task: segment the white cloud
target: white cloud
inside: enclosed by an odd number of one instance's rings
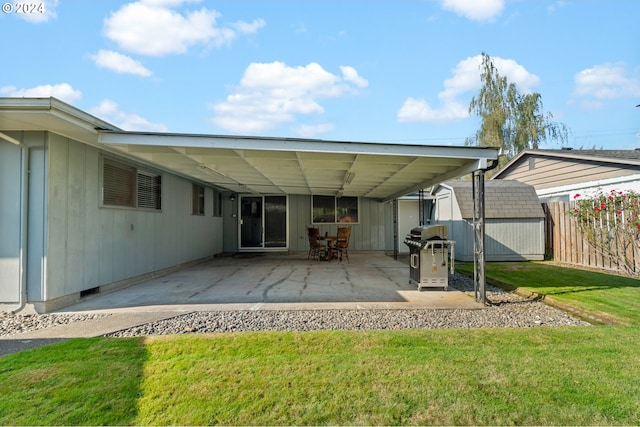
[[[239,32],[245,34],[250,34],[255,33],[266,25],[265,21],[262,19],[256,19],[250,23],[248,23],[243,21],[239,21],[234,23],[228,24]]]
[[[168,130],[164,124],[152,123],[138,115],[129,113],[122,112],[114,101],[108,100],[103,100],[98,106],[90,110],[90,113],[125,130],[130,131],[144,131],[165,132]]]
[[[239,33],[254,33],[265,25],[264,20],[258,19],[250,23],[236,22],[227,27],[221,27],[216,24],[221,15],[217,12],[203,7],[199,10],[182,12],[174,10],[185,2],[181,0],[144,0],[126,4],[105,19],[103,31],[108,38],[116,42],[121,49],[134,53],[155,56],[186,53],[190,47],[200,44],[207,46],[212,45],[218,47],[229,43],[236,38]]]
[[[27,2],[19,0],[13,0],[13,10],[17,16],[28,22],[36,24],[47,22],[58,17],[57,16],[56,9],[59,3],[59,0],[40,0],[36,2]]]
[[[363,88],[368,86],[368,81],[365,79],[359,76],[357,71],[353,67],[349,66],[340,66],[341,72],[342,70],[344,81],[350,82],[359,87]]]
[[[397,113],[397,118],[398,122],[448,122],[468,117],[468,107],[459,102],[451,101],[443,105],[443,107],[438,109],[432,108],[425,100],[421,99],[408,98]]]
[[[72,103],[77,100],[81,99],[82,95],[81,91],[75,89],[67,83],[59,83],[61,84],[47,85],[42,85],[24,89],[19,89],[14,86],[5,86],[0,89],[0,95],[11,97],[22,97],[45,98],[54,97],[68,103]]]
[[[453,76],[444,81],[444,90],[437,95],[440,102],[440,107],[433,107],[426,100],[410,97],[404,102],[397,114],[397,121],[402,122],[447,122],[466,118],[469,116],[468,109],[469,102],[473,94],[469,93],[479,90],[481,86],[480,73],[481,75],[482,56],[478,55],[459,62],[453,70]],[[540,82],[538,77],[530,73],[522,66],[513,60],[496,57],[492,57],[493,62],[500,75],[507,77],[510,83],[514,83],[521,92],[530,93]],[[468,97],[468,99],[460,100],[461,97]]]
[[[505,0],[441,0],[442,7],[445,9],[472,20],[480,21],[491,20],[500,15],[505,7]]]
[[[128,56],[113,51],[105,50],[99,50],[97,54],[91,56],[98,67],[108,69],[120,73],[138,75],[144,77],[148,77],[152,75],[152,72],[146,68],[138,61]]]
[[[640,96],[640,79],[628,77],[625,65],[621,63],[603,63],[581,71],[574,75],[575,86],[573,97],[578,100],[583,107],[589,109],[596,109],[604,106],[604,101],[619,98],[636,97]]]
[[[285,123],[295,122],[297,116],[319,114],[325,111],[318,101],[323,98],[335,98],[354,93],[361,87],[366,86],[367,81],[359,76],[356,70],[351,67],[342,67],[343,78],[326,71],[318,63],[311,63],[306,66],[291,67],[281,62],[271,63],[252,63],[246,69],[238,87],[227,99],[212,106],[214,115],[211,122],[228,131],[239,133],[256,133],[275,128]],[[297,128],[299,132],[306,133],[310,132],[309,128],[301,126]],[[330,129],[326,124],[320,128],[316,127],[314,132]]]

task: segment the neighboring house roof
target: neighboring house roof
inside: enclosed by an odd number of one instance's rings
[[[510,218],[541,218],[545,216],[534,188],[530,185],[512,180],[486,180],[485,185],[485,219]],[[440,187],[449,187],[454,193],[463,218],[468,219],[473,218],[473,212],[472,181],[456,180],[449,181],[434,188],[433,193],[437,193]]]

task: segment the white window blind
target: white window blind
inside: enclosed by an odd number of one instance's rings
[[[103,162],[103,205],[108,206],[117,206],[146,209],[161,210],[161,175],[139,170],[135,167],[110,159],[105,158]]]
[[[138,172],[137,177],[138,180],[137,185],[138,194],[137,195],[137,207],[142,208],[157,209],[161,209],[161,176],[157,175],[149,174],[145,172]]]
[[[105,159],[103,167],[103,204],[109,205],[135,207],[134,202],[136,175],[135,168],[120,163]]]

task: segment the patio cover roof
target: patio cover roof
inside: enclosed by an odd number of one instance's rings
[[[486,169],[489,162],[498,159],[498,149],[490,148],[373,143],[265,137],[227,136],[124,131],[54,98],[0,98],[0,138],[16,139],[3,132],[30,130],[50,131],[112,152],[116,152],[189,178],[240,193],[271,194],[309,194],[368,197],[387,201],[481,169]]]

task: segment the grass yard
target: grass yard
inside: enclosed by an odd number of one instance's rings
[[[638,349],[638,328],[602,326],[519,329],[422,330],[365,332],[326,331],[301,333],[285,332],[244,333],[120,339],[78,339],[0,358],[0,425],[429,425],[636,425],[640,423],[640,353]]]
[[[550,303],[561,307],[594,323],[608,323],[640,326],[640,280],[626,277],[579,269],[567,268],[548,262],[498,262],[486,264],[487,282],[502,287],[517,288],[543,295]],[[473,275],[473,264],[457,265],[458,270],[471,276]]]
[[[488,264],[487,279],[547,295],[562,304],[569,304],[585,313],[591,310],[629,326],[604,325],[591,327],[374,331],[263,332],[117,339],[113,338],[77,339],[0,358],[0,425],[640,425],[640,295],[637,281],[588,271],[566,269],[544,263]]]

